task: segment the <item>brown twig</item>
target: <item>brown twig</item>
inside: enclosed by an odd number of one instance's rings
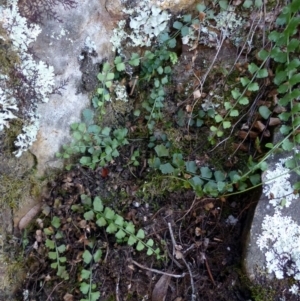
[[[185,264],[188,270],[190,277],[191,286],[192,290],[192,296],[191,300],[193,301],[196,300],[195,288],[194,283],[192,272],[190,267],[182,254],[182,256],[181,258]],[[168,226],[172,242],[173,246],[173,255],[175,255],[176,243],[173,233],[172,226],[171,228],[171,223],[168,223]]]
[[[165,275],[176,278],[181,278],[185,277],[186,273],[182,273],[181,275],[176,274],[172,274],[168,273],[158,270],[146,267],[146,266],[140,264],[133,260],[131,260],[132,263],[141,268],[155,273]]]
[[[209,266],[206,257],[205,260],[205,264],[210,278],[214,286],[216,285],[216,284],[213,277]]]
[[[48,296],[49,297],[45,300],[48,301],[55,290],[56,288],[64,282],[64,280],[62,281],[56,285]]]

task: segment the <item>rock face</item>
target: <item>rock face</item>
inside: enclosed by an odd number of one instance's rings
[[[290,165],[295,163],[295,154],[282,151],[271,156],[268,160],[268,169],[262,174],[263,187],[263,191],[260,199],[256,207],[246,242],[245,250],[244,265],[246,273],[250,280],[257,284],[261,284],[262,278],[272,280],[286,281],[287,276],[300,280],[299,242],[300,226],[300,197],[298,193],[294,192],[293,185],[299,181],[299,176],[295,173],[290,171],[285,165]],[[281,134],[277,133],[275,136],[275,144],[279,139]]]
[[[112,29],[114,24],[104,7],[104,1],[94,0],[80,0],[76,8],[65,10],[61,7],[57,7],[58,14],[63,23],[52,20],[45,19],[42,27],[42,31],[33,47],[35,55],[54,67],[57,85],[65,82],[61,91],[62,95],[52,95],[49,102],[39,106],[38,112],[41,116],[40,127],[37,140],[31,148],[32,153],[36,156],[38,164],[38,171],[40,175],[49,167],[60,167],[61,165],[59,161],[55,159],[55,153],[59,151],[60,147],[68,141],[70,124],[79,121],[82,109],[88,106],[90,102],[90,93],[95,87],[99,64],[102,60],[108,58],[112,55],[111,46],[109,41]]]

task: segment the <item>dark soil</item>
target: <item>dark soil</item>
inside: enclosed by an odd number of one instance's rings
[[[44,211],[50,210],[48,216],[43,215],[41,218],[45,227],[49,226],[50,220],[54,215],[60,217],[62,222],[61,228],[65,237],[67,263],[66,266],[70,276],[70,280],[64,281],[56,276],[56,271],[50,268],[51,261],[47,259],[47,250],[45,246],[45,234],[33,249],[37,237],[35,229],[29,237],[29,243],[26,249],[28,275],[22,289],[28,289],[30,296],[29,300],[79,300],[83,297],[78,288],[79,267],[82,263],[81,254],[87,246],[89,240],[96,239],[96,248],[102,249],[103,255],[101,261],[93,265],[94,282],[101,293],[101,300],[174,300],[241,301],[250,299],[250,294],[242,282],[241,258],[242,252],[242,226],[252,201],[251,196],[239,196],[239,199],[223,201],[211,198],[198,198],[190,191],[169,193],[155,199],[145,201],[133,193],[137,181],[133,176],[129,177],[126,170],[118,172],[112,168],[107,176],[103,178],[100,170],[92,171],[78,168],[63,174],[50,186],[49,194],[44,200]],[[147,238],[152,238],[163,253],[163,258],[159,260],[124,244],[118,244],[113,236],[109,235],[91,222],[82,227],[82,214],[75,213],[70,209],[71,205],[80,203],[80,196],[83,193],[93,196],[100,195],[105,204],[117,208],[120,215],[133,221],[137,228],[143,228],[147,234]],[[116,187],[116,177],[120,183],[126,183],[128,192],[124,198],[123,187]],[[226,222],[229,214],[239,219],[234,226]],[[163,276],[165,273],[183,276],[179,278]],[[175,245],[172,241],[168,224],[171,224]],[[158,270],[161,274],[151,271]],[[138,202],[140,206],[133,206]],[[22,300],[21,293],[18,300]],[[176,252],[173,256],[173,248]],[[192,298],[193,292],[196,297]]]

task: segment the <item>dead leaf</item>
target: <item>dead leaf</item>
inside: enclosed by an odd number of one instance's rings
[[[198,236],[202,235],[203,231],[202,232],[201,228],[197,227],[195,229],[195,235]]]
[[[68,293],[66,293],[63,298],[64,301],[73,301],[74,299],[73,295],[72,295]]]
[[[155,285],[153,290],[152,293],[152,301],[165,301],[166,296],[171,277],[167,275],[162,275],[161,277]]]
[[[281,120],[278,118],[271,117],[269,121],[269,126],[275,126],[281,124]]]
[[[211,202],[207,204],[205,204],[204,208],[206,208],[204,209],[208,211],[213,208],[214,208],[214,204]]]
[[[181,252],[177,250],[175,250],[175,255],[176,259],[182,259],[183,257],[183,256],[182,252]]]
[[[38,213],[40,212],[41,208],[41,204],[37,204],[26,213],[25,216],[23,216],[19,222],[18,227],[20,230],[25,229]]]
[[[199,89],[197,91],[196,89],[193,93],[194,99],[200,98],[201,97],[201,93]]]
[[[199,18],[200,22],[203,22],[205,18],[206,14],[203,12],[199,12]]]
[[[261,132],[265,129],[265,125],[260,121],[256,121],[254,124],[254,128],[255,128],[260,132]]]
[[[37,242],[42,242],[42,231],[40,230],[36,230],[36,236],[35,237]]]
[[[188,104],[186,107],[186,110],[188,113],[192,112],[192,106]]]
[[[234,0],[233,3],[234,6],[236,6],[240,5],[243,1],[241,0]]]

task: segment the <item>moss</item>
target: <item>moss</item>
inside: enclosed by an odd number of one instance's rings
[[[13,50],[12,48],[12,44],[10,40],[7,35],[6,31],[2,26],[0,22],[0,70],[2,74],[6,75],[10,75],[13,69],[16,64],[20,63],[20,59],[18,53]]]

